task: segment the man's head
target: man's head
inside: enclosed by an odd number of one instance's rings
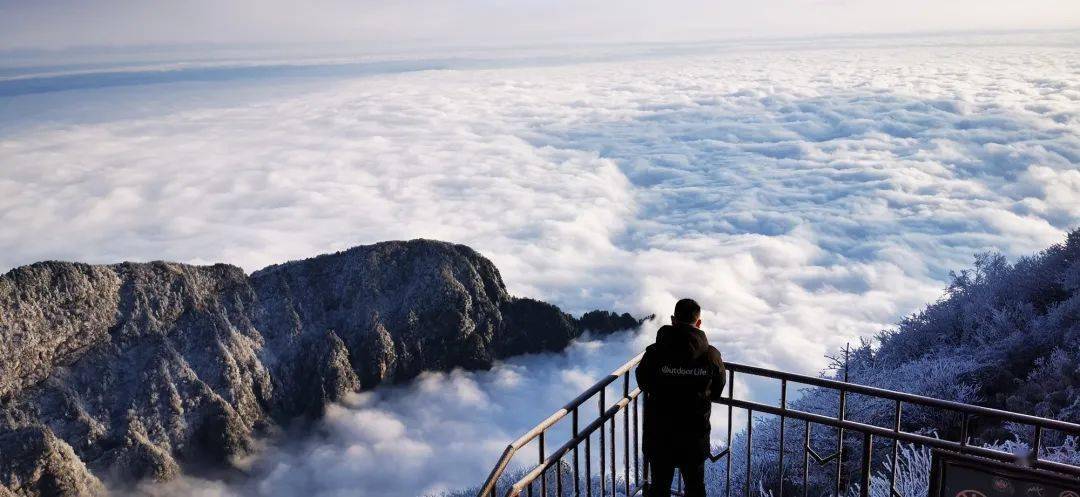
[[[701,324],[701,307],[694,299],[685,298],[679,300],[675,306],[674,314],[671,316],[672,324],[688,324],[692,326],[700,328]]]

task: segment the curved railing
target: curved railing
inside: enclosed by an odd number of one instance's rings
[[[820,466],[836,462],[836,496],[844,495],[843,465],[846,433],[853,432],[863,437],[858,485],[861,497],[868,497],[874,437],[892,441],[889,488],[894,497],[898,445],[903,442],[1006,461],[1016,460],[1014,454],[970,444],[969,429],[972,418],[992,419],[1032,427],[1030,463],[1033,468],[1080,477],[1080,467],[1047,460],[1041,457],[1044,431],[1050,430],[1080,438],[1080,425],[1067,422],[812,376],[794,374],[734,363],[726,363],[728,377],[726,397],[718,403],[727,406],[727,432],[725,448],[709,458],[714,462],[726,459],[726,493],[730,497],[732,422],[734,408],[747,411],[746,446],[749,461],[753,434],[753,413],[777,415],[780,422],[778,451],[779,482],[785,482],[785,424],[789,419],[804,423],[802,487],[805,492],[811,459]],[[515,456],[530,443],[537,442],[537,463],[506,488],[505,496],[533,495],[536,486],[540,496],[580,496],[635,495],[648,485],[648,463],[640,453],[641,418],[639,411],[640,389],[631,387],[632,370],[641,361],[640,353],[516,440],[507,447],[479,491],[478,497],[499,497],[498,488]],[[959,440],[950,440],[902,430],[901,423],[905,404],[943,410],[959,418]],[[788,390],[791,383],[836,391],[839,397],[837,415],[831,416],[788,408]],[[891,427],[848,420],[847,399],[854,394],[892,403]],[[780,381],[779,406],[735,398],[734,386],[736,375]],[[823,457],[811,448],[811,434],[814,424],[830,427],[837,431],[837,450]],[[569,439],[550,453],[546,452],[547,432],[568,416],[571,421]],[[583,405],[594,397],[597,401],[597,414],[585,427],[580,426]],[[598,433],[599,461],[594,479],[591,456],[593,435]],[[606,390],[621,378],[621,396],[609,405]],[[744,494],[749,497],[752,465],[747,463]],[[617,445],[622,442],[622,477],[618,479]],[[615,432],[622,413],[622,440]],[[779,484],[777,497],[783,497],[784,484]],[[672,490],[672,495],[681,495],[681,487]],[[564,461],[569,454],[573,462]]]
[[[639,363],[644,352],[628,361],[517,439],[506,448],[479,492],[478,497],[493,497],[497,495],[497,485],[514,456],[526,445],[537,439],[540,476],[554,463],[545,453],[546,431],[570,414],[572,424],[572,437],[571,442],[575,442],[573,455],[575,470],[575,496],[580,490],[580,467],[579,452],[576,448],[583,438],[590,444],[587,437],[633,401],[635,442],[639,441],[637,399],[641,390],[629,388],[632,368]],[[598,399],[598,417],[583,430],[579,430],[581,406],[593,397]],[[623,378],[623,397],[610,408],[605,408],[606,388],[620,378]],[[586,461],[586,482],[592,482],[590,461]],[[604,455],[604,439],[601,435],[600,455]],[[560,456],[565,455],[565,444],[556,451]],[[542,495],[546,495],[546,480],[542,480]],[[604,461],[600,461],[600,468],[606,472]],[[614,452],[611,453],[612,464],[614,464]],[[591,450],[586,449],[587,456],[591,454]],[[535,480],[535,475],[528,483]],[[635,458],[638,453],[635,447]],[[601,480],[606,482],[601,474]]]

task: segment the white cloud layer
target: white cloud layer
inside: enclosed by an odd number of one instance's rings
[[[199,497],[259,495],[281,497],[305,495],[324,497],[392,497],[435,494],[479,485],[508,443],[538,422],[537,415],[546,416],[568,402],[567,393],[586,389],[644,346],[640,338],[628,335],[605,341],[580,340],[564,353],[522,356],[498,365],[492,371],[475,373],[425,374],[410,385],[359,394],[341,405],[331,407],[317,433],[271,447],[250,464],[257,477],[247,484],[229,486],[216,482],[190,478],[163,485],[147,485],[141,490],[148,497],[178,497],[185,494]],[[549,435],[549,451],[566,440],[565,433],[556,431]],[[521,452],[528,462],[535,462],[536,446],[532,444]],[[592,414],[596,408],[593,402],[586,413]]]
[[[384,239],[431,237],[469,244],[495,261],[513,293],[549,300],[575,312],[598,307],[667,315],[673,299],[690,294],[703,304],[710,337],[730,359],[802,372],[819,370],[825,353],[876,331],[937,296],[949,270],[967,266],[973,253],[990,249],[1021,256],[1060,240],[1080,219],[1080,50],[1029,43],[1015,46],[738,51],[707,55],[541,68],[433,71],[330,82],[319,89],[232,105],[217,103],[130,118],[32,127],[0,136],[0,269],[51,257],[91,261],[168,259],[192,262],[230,261],[252,270],[268,264]],[[323,428],[327,437],[270,449],[254,465],[267,469],[252,488],[300,485],[316,473],[337,475],[320,483],[310,495],[410,495],[477,482],[509,439],[638,349],[645,338],[579,344],[566,354],[519,358],[490,372],[427,376],[410,387],[365,394],[332,410]],[[114,99],[124,90],[93,90],[84,94],[127,109],[141,102]],[[396,469],[425,477],[396,479]],[[487,422],[499,429],[480,433]]]

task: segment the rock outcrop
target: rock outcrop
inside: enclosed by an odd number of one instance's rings
[[[185,472],[208,472],[230,467],[230,460],[251,451],[254,439],[292,421],[319,417],[326,405],[354,391],[409,379],[426,370],[489,368],[494,360],[520,353],[559,350],[586,330],[605,333],[640,325],[633,317],[594,310],[578,320],[547,303],[509,296],[496,266],[468,247],[427,240],[387,242],[269,267],[248,275],[234,265],[195,266],[162,262],[100,266],[50,261],[18,268],[0,277],[0,496],[97,495],[105,482],[124,484],[146,479],[166,480]]]
[[[0,497],[11,495],[104,495],[104,488],[101,482],[91,474],[69,445],[52,434],[48,429],[36,427],[8,431],[0,434],[0,485]]]

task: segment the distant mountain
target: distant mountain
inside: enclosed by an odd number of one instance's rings
[[[319,417],[325,406],[351,392],[416,377],[421,371],[487,368],[497,359],[521,353],[559,350],[588,329],[603,334],[640,325],[631,315],[594,311],[577,320],[548,303],[509,296],[496,266],[469,247],[434,241],[384,242],[270,267],[249,275],[230,265],[197,266],[162,262],[106,265],[48,262],[17,268],[0,277],[0,496],[92,495],[101,491],[102,483],[125,484],[147,478],[165,480],[186,472],[207,472],[229,467],[230,458],[252,451],[254,439],[292,421]]]

